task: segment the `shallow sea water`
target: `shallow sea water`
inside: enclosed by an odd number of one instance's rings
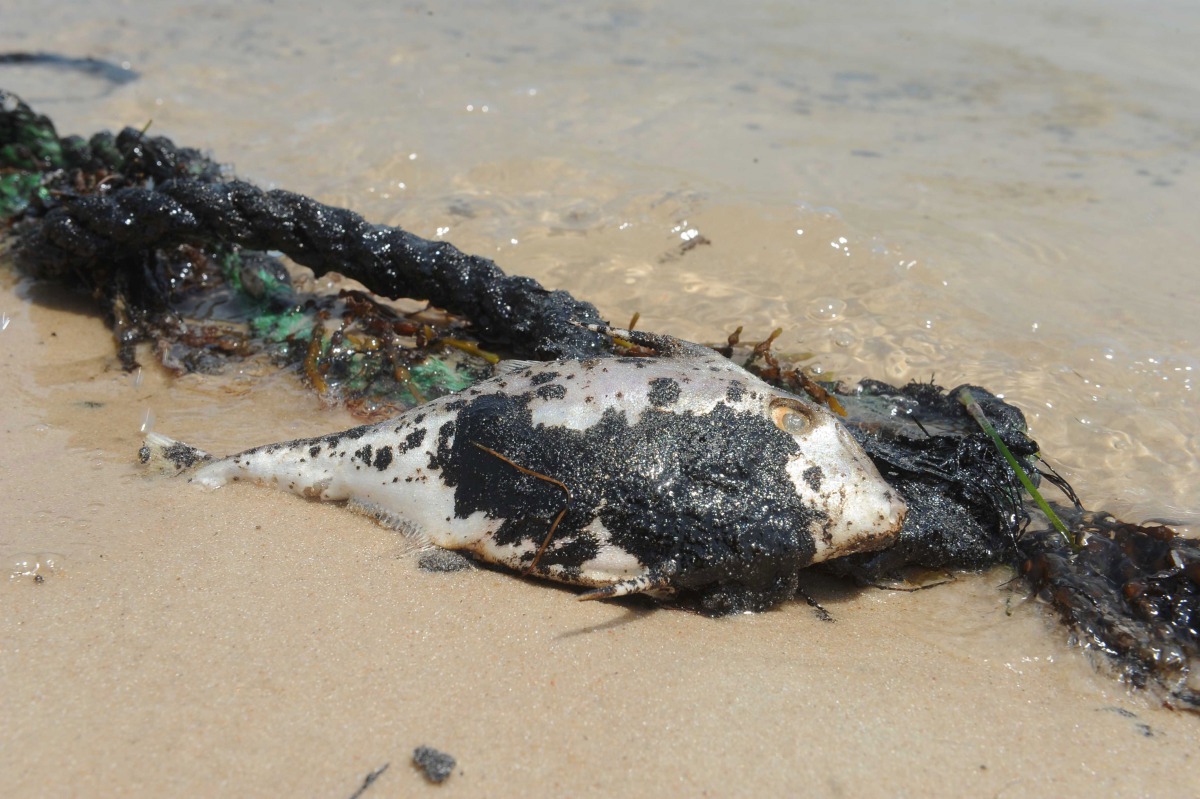
[[[536,3],[320,4],[71,2],[5,12],[0,51],[46,51],[126,62],[142,76],[124,87],[42,68],[0,67],[0,82],[55,120],[62,134],[153,122],[152,131],[210,151],[243,178],[304,193],[495,259],[501,267],[595,302],[607,317],[710,342],[743,324],[750,338],[784,327],[779,350],[806,353],[827,376],[981,384],[1022,406],[1044,451],[1089,505],[1129,518],[1197,523],[1198,244],[1199,12],[1189,3],[947,3],[823,5],[624,2],[588,8]],[[766,615],[725,621],[571,600],[572,593],[489,572],[421,575],[400,541],[360,517],[247,488],[208,495],[140,476],[132,463],[142,424],[219,451],[348,426],[349,416],[322,408],[286,377],[257,373],[172,380],[150,365],[133,377],[119,372],[104,327],[78,300],[2,278],[0,343],[7,379],[0,554],[15,572],[40,567],[46,582],[9,579],[0,616],[0,780],[39,795],[351,793],[370,769],[393,764],[371,791],[410,794],[422,788],[405,760],[422,743],[455,753],[461,768],[439,791],[480,794],[832,795],[1194,795],[1195,718],[1164,711],[1095,670],[1040,607],[1005,589],[1003,570],[914,595],[861,592],[819,582],[811,587],[838,620],[822,624],[800,603]]]

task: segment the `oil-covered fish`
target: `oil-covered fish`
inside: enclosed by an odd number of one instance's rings
[[[664,336],[604,329],[610,333],[657,350],[662,358],[616,357],[554,362],[506,362],[497,376],[383,422],[320,437],[258,447],[221,459],[158,435],[148,436],[140,458],[189,472],[191,481],[213,487],[240,480],[265,482],[320,500],[350,500],[389,525],[437,545],[542,577],[594,588],[580,597],[590,599],[645,592],[661,597],[693,592],[711,613],[765,609],[795,594],[798,570],[815,562],[887,546],[900,530],[907,507],[842,425],[827,409],[772,387],[706,347]]]

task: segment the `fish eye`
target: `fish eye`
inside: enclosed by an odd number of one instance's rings
[[[804,411],[788,405],[779,405],[772,409],[772,418],[777,427],[787,433],[794,436],[804,433],[810,426],[809,416]]]

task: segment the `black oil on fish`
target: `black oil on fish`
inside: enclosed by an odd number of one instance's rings
[[[156,434],[148,435],[141,460],[189,474],[191,481],[214,488],[236,480],[260,481],[320,500],[349,500],[387,525],[440,547],[469,552],[479,559],[549,579],[589,587],[582,600],[645,593],[660,597],[694,595],[713,614],[766,609],[796,594],[797,572],[810,564],[888,546],[900,530],[907,508],[835,416],[821,406],[770,386],[706,347],[665,336],[602,328],[606,332],[658,350],[662,358],[609,357],[570,361],[502,363],[497,376],[381,423],[320,437],[262,446],[222,459]]]

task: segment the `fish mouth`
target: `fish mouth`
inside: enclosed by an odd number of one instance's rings
[[[880,527],[860,533],[839,555],[854,554],[873,552],[888,548],[894,544],[900,533],[907,514],[907,506],[903,501],[899,501],[882,517],[884,522]]]
[[[871,552],[886,548],[892,545],[898,537],[905,521],[908,509],[906,502],[892,490],[888,490],[884,495],[887,502],[886,509],[881,512],[879,527],[861,537],[861,545],[855,548],[854,552]]]
[[[892,490],[884,493],[884,500],[877,512],[870,517],[853,520],[843,520],[843,525],[849,522],[852,526],[850,530],[844,530],[836,542],[826,538],[824,547],[819,545],[812,562],[819,562],[854,554],[873,552],[888,548],[894,544],[900,533],[907,515],[907,504]]]

